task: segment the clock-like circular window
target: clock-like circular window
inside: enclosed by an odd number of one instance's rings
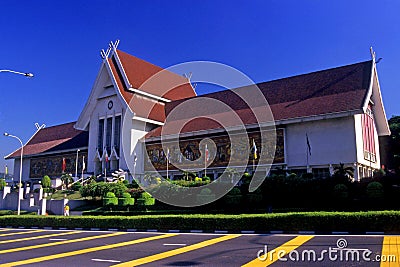
[[[111,99],[108,103],[108,108],[110,111],[113,107],[113,102]]]

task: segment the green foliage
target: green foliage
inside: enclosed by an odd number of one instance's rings
[[[345,184],[338,184],[334,186],[333,190],[333,194],[334,198],[338,200],[339,201],[343,201],[347,199],[348,199],[349,195],[348,188]]]
[[[384,195],[384,188],[382,184],[378,182],[372,182],[368,184],[366,191],[368,198],[372,200],[378,200],[383,199]]]
[[[112,192],[107,192],[105,196],[105,198],[115,198],[116,197],[114,193]]]
[[[7,185],[4,179],[2,177],[0,180],[0,190],[3,190],[6,185]]]
[[[202,182],[203,181],[202,178],[196,177],[195,178],[195,182]]]
[[[127,189],[125,185],[121,182],[114,183],[98,182],[93,182],[80,188],[80,192],[83,198],[84,197],[100,198],[104,197],[107,192],[112,192],[118,197],[122,196],[123,193],[127,191]]]
[[[147,206],[154,205],[155,203],[155,198],[154,198],[147,192],[143,192],[141,195],[141,197],[137,199],[137,204],[140,206]]]
[[[201,181],[181,180],[174,180],[170,183],[180,186],[185,187],[197,187],[205,185],[209,183],[211,181]]]
[[[229,231],[250,230],[265,232],[276,230],[291,231],[298,231],[306,229],[312,229],[320,232],[341,231],[360,232],[371,231],[400,232],[400,211],[373,211],[369,212],[311,212],[289,213],[255,214],[238,214],[234,215],[214,214],[201,215],[197,214],[161,215],[112,216],[75,216],[65,217],[61,216],[9,215],[0,216],[0,226],[25,227],[45,227],[50,225],[54,228],[59,228],[64,227],[70,229],[79,228],[96,228],[105,229],[118,227],[120,229],[157,229],[162,230],[177,229],[181,230],[202,229],[206,231],[225,230]]]
[[[41,180],[41,184],[43,188],[50,188],[51,186],[51,178],[47,175],[45,175]]]
[[[66,186],[67,189],[69,186],[69,184],[73,183],[73,179],[71,175],[67,174],[62,174],[61,178],[62,184]]]
[[[205,175],[202,179],[202,181],[209,183],[211,181],[210,177],[206,176]]]
[[[75,191],[79,191],[82,186],[80,182],[77,182],[73,184],[71,188],[71,189]]]
[[[389,158],[389,162],[388,163],[390,168],[395,170],[397,174],[400,174],[400,116],[392,116],[388,121],[391,133],[390,137],[390,141],[387,148],[388,150],[386,154],[387,154]]]

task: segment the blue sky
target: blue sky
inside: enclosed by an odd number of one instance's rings
[[[107,46],[110,40],[121,39],[120,49],[162,67],[193,60],[210,60],[227,64],[243,72],[256,82],[260,82],[362,61],[370,59],[369,47],[373,45],[378,57],[384,58],[378,65],[379,77],[387,116],[400,115],[400,79],[399,75],[400,53],[400,1],[267,1],[103,1],[2,1],[0,21],[0,69],[9,69],[35,73],[33,80],[16,74],[0,73],[0,132],[11,132],[26,142],[35,131],[34,122],[44,123],[49,126],[77,120],[91,90],[101,62],[99,51]],[[16,140],[0,136],[0,170],[6,163],[2,158],[19,146]],[[198,93],[202,93],[208,89],[199,87]]]

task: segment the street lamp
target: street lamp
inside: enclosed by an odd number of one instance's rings
[[[11,73],[18,74],[28,77],[30,77],[30,78],[34,76],[32,73],[26,73],[10,70],[9,70],[3,69],[5,70],[0,70],[0,72],[7,72]]]
[[[80,149],[77,149],[76,156],[76,169],[75,176],[76,180],[78,178],[77,174],[78,176],[78,154],[80,151]]]
[[[4,133],[4,136],[12,137],[17,139],[20,142],[21,146],[20,163],[20,168],[19,185],[19,190],[18,195],[19,193],[18,200],[18,204],[17,215],[20,215],[21,199],[21,192],[22,174],[22,169],[23,151],[23,144],[20,138],[16,136],[12,135],[8,133]]]

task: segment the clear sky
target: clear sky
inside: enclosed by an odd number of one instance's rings
[[[197,60],[210,60],[227,64],[242,71],[256,82],[260,82],[363,61],[370,59],[369,47],[373,45],[378,57],[384,58],[377,66],[387,116],[400,115],[400,14],[400,1],[316,1],[283,1],[279,0],[249,1],[126,1],[117,0],[85,1],[78,0],[60,1],[37,1],[19,0],[15,1],[2,1],[0,20],[0,68],[34,73],[35,77],[31,79],[16,74],[0,73],[0,133],[8,132],[19,136],[25,143],[35,131],[34,122],[44,123],[49,126],[76,121],[87,100],[101,63],[100,50],[107,47],[110,40],[121,39],[120,49],[164,68],[182,62]],[[2,158],[19,146],[17,140],[0,136],[0,171],[6,163]],[[9,161],[9,169],[14,165]]]

